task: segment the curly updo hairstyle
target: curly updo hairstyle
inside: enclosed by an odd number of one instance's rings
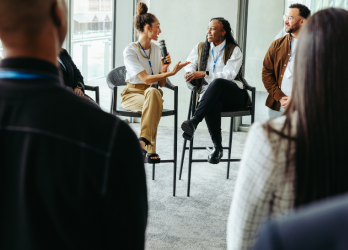
[[[218,20],[223,26],[223,28],[226,32],[225,38],[226,40],[226,44],[230,44],[228,43],[234,44],[239,47],[239,46],[233,36],[233,32],[231,27],[229,21],[225,19],[222,17],[218,17],[216,18],[212,18],[211,21],[216,20]],[[207,38],[203,49],[203,56],[201,57],[201,61],[200,63],[202,72],[203,71],[207,70],[206,69],[208,59],[210,52],[210,44],[208,41],[208,39]]]
[[[137,5],[137,14],[135,18],[134,25],[136,29],[140,32],[144,32],[144,29],[147,24],[151,27],[153,23],[157,20],[156,16],[150,13],[147,13],[148,9],[147,5],[145,3],[141,2],[140,1]]]

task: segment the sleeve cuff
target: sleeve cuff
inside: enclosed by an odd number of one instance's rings
[[[286,96],[279,88],[279,92],[278,90],[274,95],[274,99],[279,102],[281,98]]]
[[[210,82],[213,78],[214,80],[213,72],[209,71],[209,75],[206,74],[205,76],[205,80],[208,82]]]

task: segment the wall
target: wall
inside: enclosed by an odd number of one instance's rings
[[[276,39],[284,35],[282,31],[284,24],[282,17],[284,13],[284,0],[249,0],[248,22],[246,60],[245,77],[250,85],[256,87],[257,91],[266,91],[262,81],[262,70],[264,57],[271,43]]]
[[[223,17],[230,21],[232,29],[236,32],[238,5],[238,0],[215,0],[212,4],[211,0],[152,0],[142,1],[148,3],[149,11],[158,17],[159,22],[160,21],[162,32],[158,40],[165,39],[168,51],[171,55],[173,64],[179,61],[184,62],[187,58],[194,46],[198,43],[205,40],[206,31],[211,18],[216,17]],[[185,71],[181,70],[177,75],[170,78],[170,81],[175,85],[179,86],[179,112],[178,127],[183,121],[187,119],[190,91],[187,87],[184,78]],[[165,90],[164,101],[164,108],[173,108],[173,92],[169,90]],[[160,125],[168,126],[172,126],[173,118],[162,118]],[[222,122],[223,129],[229,129],[229,119],[224,118]],[[202,122],[198,129],[206,128],[205,122]]]
[[[115,50],[116,56],[115,67],[124,66],[123,54],[123,50],[128,44],[132,42],[133,28],[133,1],[127,0],[128,1],[122,0],[117,0],[116,3],[116,35],[115,33],[116,46]]]

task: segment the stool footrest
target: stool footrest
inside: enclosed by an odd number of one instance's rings
[[[220,162],[239,162],[242,160],[240,159],[221,159]],[[208,160],[206,159],[192,159],[192,162],[208,162]]]
[[[206,150],[211,147],[193,147],[193,150]],[[223,147],[223,149],[229,149],[229,147]],[[188,150],[189,148],[190,147],[185,147],[185,150]]]
[[[174,163],[174,160],[161,160],[160,164],[161,163]]]
[[[148,164],[152,164],[150,165],[155,164],[168,163],[173,163],[176,161],[172,160],[162,160],[158,163],[145,163]]]

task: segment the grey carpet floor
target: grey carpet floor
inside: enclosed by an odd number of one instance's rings
[[[155,181],[152,180],[152,165],[149,164],[145,165],[147,177],[147,182],[149,205],[149,210],[148,225],[146,235],[146,249],[181,249],[189,250],[204,249],[226,249],[226,225],[239,163],[231,163],[230,174],[230,178],[226,180],[227,167],[227,163],[221,163],[217,165],[212,165],[208,163],[193,163],[191,183],[191,197],[186,197],[187,183],[187,176],[188,168],[187,163],[188,153],[186,154],[182,178],[180,181],[178,179],[183,141],[181,129],[178,129],[178,158],[177,181],[176,197],[172,197],[173,181],[173,163],[156,164]],[[159,127],[158,131],[157,152],[162,159],[172,159],[173,153],[173,128]],[[247,133],[239,132],[234,132],[233,137],[232,154],[232,158],[240,158],[242,154]],[[212,146],[208,131],[197,129],[195,136],[194,146]],[[204,150],[200,150],[193,153],[194,158],[203,159],[207,159],[208,151]],[[222,131],[223,146],[228,146],[228,132]],[[130,124],[137,135],[139,135],[139,124]],[[224,150],[225,158],[227,155],[227,150]]]

